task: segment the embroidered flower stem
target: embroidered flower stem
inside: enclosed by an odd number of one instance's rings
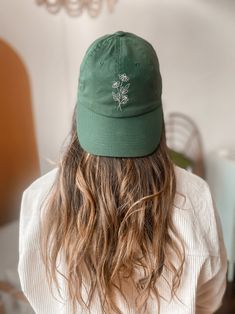
[[[112,92],[113,97],[114,101],[118,101],[118,105],[117,109],[120,109],[122,112],[122,107],[120,106],[126,104],[129,100],[128,95],[127,95],[130,84],[131,83],[129,83],[124,86],[123,85],[124,82],[128,82],[129,81],[129,77],[124,73],[125,74],[119,74],[119,77],[120,81],[117,81],[113,83],[112,87],[116,89],[117,90],[116,94],[115,92]]]

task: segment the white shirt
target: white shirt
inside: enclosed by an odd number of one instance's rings
[[[177,293],[182,303],[175,299],[170,302],[161,299],[161,314],[210,314],[215,312],[221,305],[226,286],[227,257],[224,244],[220,220],[216,209],[213,203],[210,191],[206,182],[200,178],[178,167],[175,167],[177,186],[177,193],[175,199],[175,205],[173,209],[173,220],[178,231],[185,244],[186,257],[181,286]],[[44,269],[39,252],[39,236],[40,204],[54,182],[58,169],[57,167],[32,183],[23,193],[21,205],[19,235],[19,256],[18,271],[23,292],[37,314],[72,314],[66,295],[66,287],[63,277],[59,278],[63,299],[53,290],[56,300],[52,295],[47,284]],[[91,313],[97,314],[102,313],[98,299],[92,306]],[[149,300],[148,309],[145,313],[157,313],[156,303]],[[125,301],[118,304],[124,314],[131,313],[126,309]],[[162,283],[160,295],[169,290]],[[77,313],[84,313],[78,304]]]

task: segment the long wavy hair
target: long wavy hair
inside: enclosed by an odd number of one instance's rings
[[[81,148],[76,131],[76,119],[74,110],[70,139],[64,150],[58,163],[58,171],[51,189],[42,205],[44,213],[41,223],[41,235],[40,239],[42,259],[44,263],[49,287],[54,282],[59,292],[59,285],[57,276],[58,272],[66,279],[69,299],[73,313],[76,313],[77,301],[90,314],[90,308],[95,292],[97,293],[103,313],[122,313],[116,300],[115,293],[120,293],[129,308],[134,307],[135,313],[145,312],[149,296],[154,295],[159,313],[160,311],[160,297],[164,298],[158,286],[159,280],[163,278],[167,281],[172,297],[177,296],[176,292],[180,284],[182,275],[185,256],[184,246],[174,226],[172,216],[176,187],[176,179],[173,164],[169,157],[164,128],[158,148],[149,156],[134,158],[117,158],[96,156],[88,153]],[[64,274],[60,272],[57,263],[57,259],[62,252],[65,264]],[[82,286],[86,284],[89,289],[88,297],[85,301],[82,292]],[[135,291],[136,295],[133,302],[133,296],[128,296],[129,291]],[[137,270],[142,271],[142,276],[137,276]]]

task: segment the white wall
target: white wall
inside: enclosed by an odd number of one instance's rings
[[[37,7],[34,0],[0,0],[0,36],[11,44],[19,53],[27,66],[31,78],[32,92],[37,138],[40,156],[41,170],[43,174],[52,167],[45,158],[56,159],[62,143],[69,131],[72,111],[76,100],[76,91],[79,67],[81,60],[89,44],[99,36],[119,30],[134,32],[150,41],[156,49],[160,62],[163,81],[163,99],[166,111],[181,111],[192,117],[198,125],[202,133],[206,153],[219,147],[235,147],[235,83],[235,1],[228,0],[119,0],[113,14],[109,14],[105,4],[101,15],[97,19],[92,19],[86,14],[78,18],[71,18],[62,12],[55,16],[50,15],[43,7]]]

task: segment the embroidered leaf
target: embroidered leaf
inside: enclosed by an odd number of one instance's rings
[[[119,101],[120,99],[120,95],[118,92],[117,94],[113,92],[112,91],[113,98],[115,101]]]
[[[118,88],[120,86],[120,82],[118,81],[116,82],[114,82],[112,86],[114,88]]]
[[[122,94],[126,94],[128,91],[129,90],[124,87],[121,87],[120,90],[121,95]]]
[[[123,95],[125,96],[122,97],[121,104],[126,104],[127,103],[129,99],[128,96]]]

